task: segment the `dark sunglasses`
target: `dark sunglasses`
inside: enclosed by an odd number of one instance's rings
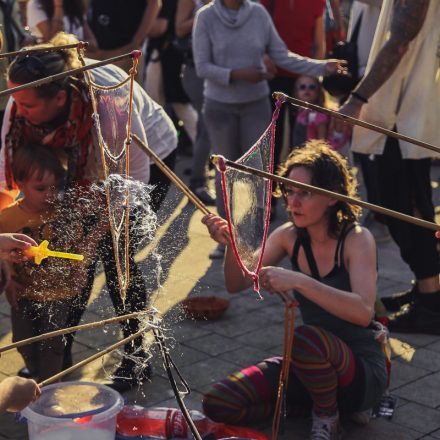
[[[307,89],[312,91],[317,90],[317,85],[315,84],[300,84],[297,88],[302,91],[307,90]]]

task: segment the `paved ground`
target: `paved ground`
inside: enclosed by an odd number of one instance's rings
[[[237,368],[282,352],[282,306],[277,298],[265,296],[261,301],[250,291],[229,297],[224,289],[221,262],[206,258],[214,245],[208,238],[200,221],[201,215],[174,191],[164,210],[154,245],[143,249],[138,256],[145,270],[146,278],[152,290],[156,288],[157,272],[157,259],[154,255],[153,248],[162,256],[160,277],[163,286],[151,301],[164,315],[164,324],[167,328],[173,358],[193,390],[186,400],[189,409],[200,409],[201,395],[211,384]],[[374,420],[366,427],[358,427],[347,422],[345,426],[345,439],[440,439],[440,394],[437,389],[440,378],[440,337],[424,335],[404,335],[394,334],[392,340],[393,358],[391,390],[399,398],[397,411],[392,421]],[[378,245],[380,266],[378,291],[381,296],[408,288],[410,284],[411,274],[399,258],[396,246],[390,242]],[[152,350],[154,372],[152,382],[124,394],[125,401],[146,406],[177,406],[157,352]],[[185,318],[178,304],[184,298],[196,295],[217,295],[230,299],[230,307],[221,319],[214,321],[195,321]],[[74,361],[79,361],[118,339],[120,335],[117,325],[106,329],[85,332],[78,335],[74,348]],[[83,321],[93,321],[113,314],[102,274],[97,274],[93,299]],[[103,381],[117,359],[106,355],[104,362],[95,361],[70,378]],[[15,423],[13,415],[0,415],[0,439],[27,439],[26,426]],[[23,364],[17,352],[9,352],[0,357],[0,380],[16,373]],[[4,298],[0,296],[0,347],[10,342],[9,308]],[[308,438],[309,420],[288,420],[285,438],[298,439]],[[435,198],[439,199],[437,180],[433,179]],[[262,423],[259,428],[269,432],[270,422]],[[440,173],[435,167],[432,174],[436,176]]]

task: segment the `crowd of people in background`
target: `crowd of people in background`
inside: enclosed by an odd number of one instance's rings
[[[440,50],[440,3],[433,0],[403,1],[391,0],[147,0],[38,0],[0,0],[0,22],[4,53],[38,43],[51,46],[63,41],[88,40],[87,57],[101,60],[141,48],[144,54],[136,76],[134,132],[147,141],[171,169],[191,145],[190,187],[204,204],[216,206],[220,218],[205,220],[214,236],[225,214],[218,175],[214,186],[208,183],[208,156],[214,152],[235,161],[258,140],[270,121],[274,104],[270,93],[280,91],[300,99],[381,125],[399,133],[436,145],[440,108],[438,69]],[[1,147],[0,154],[0,227],[0,232],[23,232],[24,225],[40,228],[35,216],[41,214],[52,187],[89,183],[99,179],[98,173],[90,173],[87,162],[93,151],[91,105],[82,80],[74,84],[69,80],[15,93],[0,100]],[[434,212],[429,174],[434,152],[360,128],[354,130],[320,112],[284,105],[276,128],[275,165],[280,165],[286,157],[320,140],[361,169],[369,201],[433,222]],[[397,314],[390,320],[390,328],[395,331],[440,333],[440,297],[438,244],[431,231],[369,212],[363,220],[378,243],[393,238],[415,277],[413,289],[384,299],[385,307]],[[75,67],[72,59],[60,51],[0,60],[0,89],[9,88]],[[65,312],[72,300],[63,296],[43,300],[49,314],[56,304],[63,319],[54,326],[75,325],[87,306],[97,258],[91,258],[84,285],[78,284],[76,310]],[[22,295],[8,288],[8,298],[13,308],[14,339],[49,330],[43,325],[27,329],[23,323],[30,320],[36,309],[41,310],[41,296]],[[131,156],[133,178],[156,186],[151,196],[153,211],[158,211],[170,185],[165,175],[142,154],[136,152]],[[53,371],[43,371],[35,352],[22,350],[28,371],[21,373],[41,379],[71,364],[71,339],[42,347],[54,356]],[[124,304],[119,301],[118,287],[108,282],[109,292],[118,315],[141,309],[147,302],[147,292],[133,260],[135,248],[129,250],[133,268],[133,281]],[[109,280],[116,277],[111,234],[105,231],[101,240],[93,240]],[[131,61],[96,70],[103,86],[126,77]],[[115,373],[114,388],[126,389],[134,384],[134,362],[126,358]],[[216,236],[218,245],[209,258],[223,258],[229,240]],[[146,356],[136,342],[126,347],[128,355]],[[350,235],[347,228],[330,235],[338,244]],[[133,319],[123,327],[124,336],[135,332],[139,323]],[[318,153],[338,163],[333,153],[320,146]],[[350,45],[348,64],[337,56]],[[340,77],[353,79],[349,87],[341,86]],[[18,189],[25,197],[14,202]],[[363,327],[364,319],[349,319]],[[136,212],[131,212],[131,223],[136,222]],[[267,258],[273,265],[279,258]],[[277,214],[274,201],[272,219]],[[373,299],[368,291],[369,308]],[[411,109],[418,107],[417,118]],[[346,374],[355,375],[355,367]],[[324,407],[324,418],[330,415]]]

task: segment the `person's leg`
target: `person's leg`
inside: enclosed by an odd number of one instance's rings
[[[403,304],[415,302],[412,307],[408,308],[390,321],[390,329],[394,331],[409,332],[416,332],[440,334],[440,312],[439,257],[437,247],[437,241],[432,231],[401,221],[387,217],[387,222],[391,235],[399,247],[402,258],[409,266],[415,275],[416,283],[412,290],[402,295],[398,294],[381,299],[389,310],[398,310]],[[386,145],[383,155],[378,157],[378,170],[380,182],[380,195],[383,206],[433,222],[434,218],[434,211],[430,178],[430,159],[410,160],[402,160],[397,140],[389,138]]]
[[[134,257],[139,240],[133,235],[133,227],[130,232],[132,232],[129,249],[130,278],[128,287],[126,293],[125,301],[121,299],[112,239],[110,233],[106,235],[104,244],[100,249],[100,258],[103,263],[106,277],[106,285],[117,316],[147,309],[147,294],[142,272],[134,260]],[[119,365],[112,374],[113,378],[110,386],[119,391],[124,391],[140,383],[145,379],[149,379],[152,373],[150,363],[148,362],[146,354],[142,348],[142,337],[140,337],[124,345],[124,349],[125,355]],[[129,336],[138,331],[140,327],[140,321],[134,318],[121,322],[121,326],[124,338]],[[132,217],[130,221],[134,221]]]
[[[281,156],[283,145],[284,135],[284,131],[289,129],[285,122],[286,122],[285,114],[287,111],[288,115],[287,121],[292,131],[295,119],[295,114],[294,107],[289,104],[284,104],[280,110],[279,117],[277,122],[275,139],[274,160],[275,167],[277,167],[281,161]],[[294,86],[295,78],[285,77],[276,77],[269,82],[271,96],[273,92],[279,91],[291,96],[294,91]],[[275,101],[271,97],[272,111],[275,109]]]
[[[60,336],[38,342],[38,380],[41,381],[51,377],[61,371],[63,367],[65,344],[63,336]],[[55,301],[38,303],[38,334],[41,334],[65,328],[70,307],[70,301],[65,300]]]
[[[355,358],[350,348],[341,340],[329,332],[314,326],[303,325],[296,328],[292,356],[292,361],[294,374],[308,391],[313,401],[313,411],[319,417],[330,417],[338,414],[338,393],[340,389],[347,388],[352,382],[355,376],[356,368]]]
[[[203,92],[203,87],[204,81],[196,75],[195,68],[192,64],[184,64],[182,72],[182,84],[185,91],[191,100],[193,105],[196,110],[198,115],[197,128],[197,135],[194,145],[191,172],[190,187],[195,189],[204,187],[206,182],[205,168],[210,154],[210,147],[209,138],[202,111],[204,99]]]
[[[160,105],[163,107],[165,104],[164,87],[163,83],[162,66],[159,56],[158,51],[154,50],[151,55],[150,60],[146,67],[146,79],[144,83],[144,88],[150,97]]]
[[[331,333],[314,326],[305,325],[295,328],[295,339],[292,352],[292,363],[294,375],[292,382],[299,381],[306,390],[313,402],[311,438],[316,439],[339,438],[340,433],[339,414],[343,412],[353,413],[360,410],[365,392],[365,377],[364,370],[356,359],[350,348],[340,339]]]
[[[167,194],[171,183],[170,179],[153,163],[150,167],[150,177],[149,184],[154,187],[150,194],[150,205],[153,211],[157,213]],[[177,150],[175,149],[162,161],[172,170],[174,170],[176,158],[176,154]]]
[[[211,388],[203,397],[203,405],[204,413],[213,420],[219,422],[235,424],[248,423],[259,421],[269,417],[274,409],[274,404],[276,400],[278,380],[281,368],[280,358],[272,358],[233,373],[211,387]]]
[[[88,269],[87,274],[87,279],[84,287],[81,293],[70,301],[70,306],[66,320],[66,327],[71,327],[79,325],[82,317],[86,310],[91,293],[95,276],[97,260],[95,260]],[[69,368],[72,364],[72,348],[76,332],[66,334],[64,337],[65,339],[64,358],[63,369]]]
[[[173,103],[170,103],[178,119],[183,122],[183,126],[185,130],[193,145],[196,141],[198,116],[194,108],[191,103],[186,102],[184,103],[177,102]]]
[[[106,285],[117,316],[145,309],[147,304],[146,295],[146,291],[142,275],[137,265],[134,261],[135,246],[130,246],[130,256],[129,260],[130,266],[130,279],[126,294],[125,301],[121,298],[118,278],[116,266],[116,262],[111,235],[109,232],[105,238],[105,243],[100,249],[100,254],[104,267],[106,278]],[[136,319],[131,319],[121,323],[124,337],[128,337],[139,329],[139,321]],[[130,354],[135,351],[135,347],[140,345],[132,342],[125,345],[124,349],[126,353]]]
[[[412,160],[402,160],[397,140],[389,137],[382,156],[377,156],[380,197],[382,205],[391,209],[411,215],[415,215],[433,222],[434,212],[430,180],[430,159]],[[402,258],[409,266],[415,275],[416,285],[412,293],[404,296],[397,295],[383,299],[384,303],[390,310],[397,309],[402,305],[413,300],[415,293],[436,293],[439,289],[438,279],[439,267],[437,244],[434,234],[430,230],[388,217],[386,219],[391,235],[399,247]]]
[[[239,105],[222,103],[209,99],[205,99],[203,111],[204,118],[208,131],[213,153],[222,155],[229,160],[235,160],[239,158],[241,153],[240,134],[240,116]],[[224,218],[225,212],[222,195],[220,173],[216,172],[216,204],[219,215]]]
[[[248,150],[254,145],[268,127],[271,119],[270,100],[266,97],[256,101],[240,105],[240,148],[241,150],[239,156],[243,155]]]
[[[313,403],[315,411],[327,415],[338,411],[338,395],[343,394],[346,399],[351,399],[345,406],[356,412],[363,397],[362,393],[354,391],[352,397],[342,392],[350,388],[356,375],[355,358],[348,346],[331,334],[315,327],[301,326],[296,329],[291,372],[286,397],[289,410],[298,408],[304,411],[309,411]],[[281,368],[281,357],[266,360],[233,373],[213,386],[203,397],[204,413],[215,421],[234,424],[249,423],[262,420],[272,414],[276,401],[279,377]]]
[[[23,299],[18,301],[18,308],[11,308],[12,340],[13,343],[37,335],[35,322],[36,316],[32,313],[32,309],[28,300]],[[38,357],[38,348],[36,343],[30,344],[17,348],[24,361],[30,377],[37,377],[38,371],[38,365],[37,361]]]

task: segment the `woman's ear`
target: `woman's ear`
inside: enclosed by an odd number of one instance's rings
[[[61,108],[64,107],[67,101],[67,91],[63,89],[62,89],[58,91],[55,97],[56,102],[57,106]]]

